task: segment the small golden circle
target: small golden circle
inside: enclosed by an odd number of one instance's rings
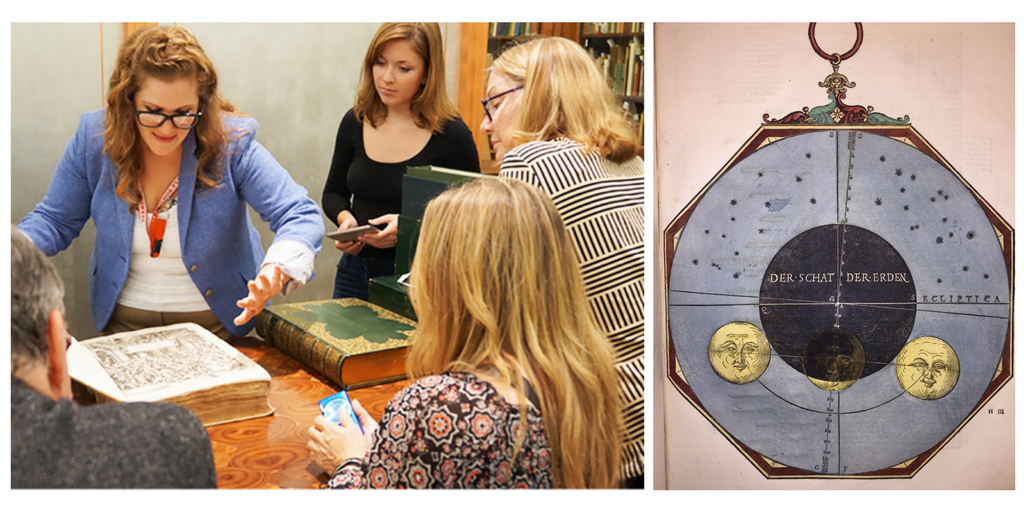
[[[761,329],[750,323],[737,321],[729,323],[721,327],[715,332],[710,341],[708,351],[709,360],[715,372],[723,379],[736,384],[746,384],[759,378],[768,367],[770,356],[770,348],[766,337]]]
[[[925,336],[917,338],[906,344],[897,356],[895,368],[897,378],[900,384],[910,395],[923,400],[932,400],[941,398],[950,392],[956,385],[959,375],[959,361],[955,352],[949,344],[938,338]]]

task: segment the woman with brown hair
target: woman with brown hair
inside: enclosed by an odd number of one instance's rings
[[[569,233],[587,293],[590,310],[615,348],[620,396],[626,422],[622,474],[625,487],[643,487],[644,315],[643,311],[644,177],[639,142],[635,129],[620,108],[601,71],[578,43],[557,37],[536,39],[506,50],[494,62],[488,76],[482,131],[488,134],[502,165],[500,175],[523,180],[546,191],[555,203]]]
[[[561,217],[541,190],[514,180],[483,178],[444,193],[427,205],[412,271],[411,300],[420,320],[417,338],[406,361],[411,375],[420,379],[396,395],[385,410],[379,427],[356,400],[353,404],[365,434],[346,417],[340,427],[319,416],[309,430],[309,445],[322,469],[332,473],[330,487],[353,488],[540,488],[544,487],[605,488],[617,485],[622,421],[616,386],[612,349],[586,308],[583,286]]]
[[[349,242],[334,242],[342,254],[338,264],[333,298],[368,298],[368,278],[394,273],[395,246],[397,239],[397,222],[402,196],[402,181],[408,167],[431,165],[479,173],[480,165],[472,135],[447,96],[445,84],[445,58],[440,28],[437,23],[384,23],[371,41],[364,60],[355,106],[345,114],[339,127],[331,167],[323,193],[322,204],[326,216],[336,222],[340,230],[370,224],[382,230]]]
[[[60,160],[44,200],[18,225],[47,256],[66,249],[91,217],[96,226],[96,240],[90,265],[90,301],[96,329],[108,333],[189,321],[202,325],[222,337],[243,336],[252,329],[252,319],[274,294],[299,287],[311,278],[314,257],[321,247],[323,227],[316,204],[255,138],[257,125],[218,94],[217,72],[192,33],[183,27],[147,27],[129,35],[121,45],[111,77],[106,109],[83,114],[77,131]],[[250,221],[247,206],[257,211],[276,235],[265,256],[258,233]]]

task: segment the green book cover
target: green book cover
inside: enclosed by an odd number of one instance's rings
[[[400,379],[405,377],[405,352],[415,337],[416,323],[383,308],[358,299],[333,299],[269,306],[257,317],[256,330],[258,335],[343,388],[362,387]]]

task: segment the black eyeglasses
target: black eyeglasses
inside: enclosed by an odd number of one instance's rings
[[[506,95],[523,88],[523,85],[521,85],[516,87],[485,99],[480,100],[483,106],[485,114],[489,122],[493,122],[493,118],[490,109],[488,105],[489,102],[498,98]]]
[[[189,129],[196,125],[202,115],[202,111],[195,113],[188,113],[169,115],[158,112],[139,110],[135,110],[139,122],[142,126],[152,128],[157,128],[161,126],[169,119],[175,128],[184,130]]]

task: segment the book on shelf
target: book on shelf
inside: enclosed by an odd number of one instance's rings
[[[259,336],[345,390],[405,379],[405,357],[410,344],[414,341],[416,328],[415,322],[383,308],[358,299],[334,299],[269,306],[256,317],[256,331]]]
[[[644,114],[645,113],[641,112],[638,117],[639,135],[639,139],[642,145],[644,141],[644,126],[645,128],[644,119]]]
[[[268,400],[271,378],[267,371],[230,345],[199,325],[184,323],[115,334],[72,343],[67,352],[69,375],[95,394],[97,403],[114,402],[170,402],[189,408],[207,426],[270,415],[275,411]]]
[[[609,22],[601,23],[582,23],[582,32],[584,36],[612,34],[614,35],[629,34],[637,34],[643,32],[643,26],[642,22],[625,22],[621,23]]]
[[[613,40],[608,40],[608,52],[588,46],[588,51],[604,72],[605,76],[609,78],[614,94],[622,96],[643,96],[643,71],[644,65],[643,44],[634,39],[624,44],[617,43]]]
[[[536,33],[540,23],[522,22],[491,22],[489,25],[489,36],[494,37],[514,37]]]

